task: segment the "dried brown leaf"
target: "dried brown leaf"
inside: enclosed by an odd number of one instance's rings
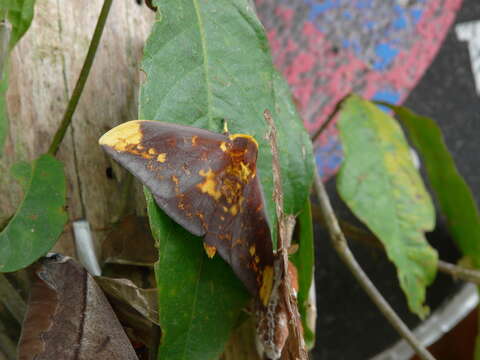
[[[138,359],[124,331],[101,290],[90,275],[78,264],[70,258],[55,254],[40,260],[34,272],[30,297],[18,349],[18,360],[76,359],[80,360],[101,359],[123,360]]]

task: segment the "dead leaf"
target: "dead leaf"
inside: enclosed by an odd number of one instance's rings
[[[18,349],[18,360],[34,360],[60,359],[64,360],[75,359],[81,360],[102,359],[122,360],[127,359],[138,359],[133,348],[104,295],[91,276],[78,264],[73,259],[57,254],[53,254],[40,260],[34,272],[30,297]]]
[[[125,304],[136,310],[153,323],[158,324],[158,309],[157,290],[156,288],[144,289],[140,288],[129,279],[117,279],[105,277],[96,277],[95,279],[109,299],[112,298]]]

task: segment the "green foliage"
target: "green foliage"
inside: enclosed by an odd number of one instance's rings
[[[13,218],[0,234],[0,271],[5,272],[15,271],[27,266],[49,251],[53,246],[63,230],[63,226],[67,220],[67,215],[65,211],[65,201],[66,183],[62,163],[49,155],[43,155],[31,164],[27,163],[19,163],[12,167],[12,173],[23,187],[25,195],[21,204]]]
[[[33,19],[35,0],[0,0],[0,20],[4,20],[8,21],[9,25],[3,24],[0,25],[0,155],[1,155],[8,128],[8,118],[5,98],[8,86],[8,59],[9,53],[29,28]]]
[[[231,269],[218,255],[211,260],[205,255],[201,240],[177,225],[159,209],[151,195],[146,191],[148,209],[152,230],[159,246],[159,260],[155,265],[155,269],[159,298],[159,319],[162,331],[161,345],[158,354],[158,359],[189,359],[208,360],[218,358],[223,350],[224,343],[228,340],[230,331],[237,322],[241,310],[246,304],[249,297],[241,282],[234,275]]]
[[[383,243],[389,258],[396,266],[401,287],[407,298],[410,310],[423,318],[428,312],[428,307],[424,306],[426,288],[435,278],[437,262],[437,253],[427,242],[423,232],[432,230],[435,224],[435,214],[433,205],[420,177],[412,162],[410,150],[400,127],[394,119],[373,104],[356,96],[352,96],[342,105],[339,122],[340,135],[345,155],[345,159],[339,174],[337,184],[340,195],[357,217],[362,220]]]
[[[408,131],[409,137],[423,160],[429,181],[438,201],[440,209],[445,216],[449,230],[463,254],[471,258],[475,267],[480,267],[480,220],[477,206],[470,189],[456,167],[454,161],[445,144],[440,130],[432,119],[418,115],[403,107],[390,106],[395,112],[398,118]]]
[[[35,0],[0,0],[0,17],[3,19],[7,19],[11,26],[12,26],[9,44],[9,49],[11,50],[26,32],[30,26],[33,19]]]
[[[286,212],[295,214],[301,211],[307,199],[313,173],[313,161],[311,143],[297,115],[286,85],[273,67],[264,31],[249,0],[229,0],[209,1],[187,0],[166,0],[158,4],[158,20],[153,29],[144,51],[143,69],[148,77],[141,89],[139,118],[171,122],[203,128],[213,131],[221,132],[226,119],[230,133],[246,133],[255,137],[259,144],[259,155],[257,166],[266,201],[266,210],[274,232],[276,219],[273,198],[272,158],[269,144],[265,138],[268,129],[263,117],[264,110],[269,108],[277,125],[281,154],[282,179],[284,187]],[[182,293],[193,296],[192,301],[182,302],[182,313],[195,313],[201,302],[203,315],[195,318],[198,322],[193,329],[186,316],[185,321],[167,317],[161,319],[162,330],[174,326],[176,334],[188,334],[188,344],[182,339],[172,335],[163,337],[159,352],[165,356],[161,359],[198,358],[215,353],[223,347],[219,337],[205,340],[206,332],[223,328],[222,341],[226,340],[227,330],[240,311],[235,302],[228,306],[237,313],[227,315],[227,311],[219,311],[224,305],[213,307],[203,303],[203,299],[211,296],[212,287],[198,286],[194,281],[183,282]],[[185,253],[181,260],[173,261],[160,251],[160,259],[156,267],[159,284],[159,302],[165,306],[173,306],[183,300],[180,293],[162,292],[161,286],[171,286],[178,281],[178,274],[191,279],[203,278],[204,271],[212,275],[221,273],[226,283],[237,284],[238,280],[219,258],[209,262],[201,248],[201,241],[183,231],[179,225],[154,218],[161,216],[150,203],[150,215],[152,230],[162,247],[162,242],[176,243],[178,254]],[[217,304],[227,304],[232,298],[232,290],[215,293]],[[200,351],[185,354],[186,346],[195,350],[200,342],[204,345]],[[164,312],[176,312],[175,308],[165,308]],[[213,267],[207,269],[203,263]],[[173,234],[183,234],[180,238]]]

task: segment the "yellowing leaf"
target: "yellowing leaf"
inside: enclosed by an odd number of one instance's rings
[[[352,95],[342,106],[339,122],[340,135],[345,155],[345,159],[338,177],[337,185],[340,195],[357,217],[365,223],[384,245],[389,258],[396,266],[401,287],[407,298],[410,310],[423,318],[428,312],[428,307],[424,306],[426,287],[434,280],[437,263],[437,253],[427,242],[424,236],[424,231],[431,231],[435,224],[435,214],[432,202],[417,171],[412,162],[410,150],[400,127],[392,117],[371,103]]]

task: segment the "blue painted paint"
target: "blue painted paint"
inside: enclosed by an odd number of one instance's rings
[[[319,173],[320,177],[333,174],[340,165],[342,161],[343,157],[343,153],[341,145],[339,140],[335,137],[330,136],[325,143],[318,144],[315,150],[315,159]]]
[[[406,28],[407,26],[407,19],[405,15],[403,14],[399,15],[394,21],[393,24],[393,28],[396,30],[401,30]]]
[[[400,94],[394,90],[390,89],[383,89],[377,91],[372,98],[373,101],[381,101],[393,104],[399,104],[400,102]],[[378,105],[382,110],[388,113],[392,113],[390,109],[384,106],[380,105]]]
[[[310,21],[315,21],[318,16],[319,15],[331,9],[336,8],[340,6],[340,0],[326,0],[321,3],[317,3],[316,1],[312,0],[304,0],[304,2],[308,5],[310,5],[310,9],[309,14],[308,16]]]
[[[362,27],[363,25],[366,29],[370,30],[373,29],[376,23],[373,21],[368,21],[362,24]]]
[[[400,95],[397,91],[390,89],[383,89],[377,91],[372,98],[372,100],[377,101],[381,101],[388,102],[394,104],[398,104],[400,101]]]
[[[388,68],[388,67],[393,61],[399,51],[387,43],[381,43],[375,46],[375,52],[379,59],[372,65],[375,70],[384,70]]]
[[[350,11],[346,10],[344,10],[343,13],[343,17],[350,20],[354,18],[353,17]]]
[[[373,0],[358,0],[353,4],[359,9],[363,9],[372,8],[373,6]]]
[[[411,15],[415,24],[417,24],[420,20],[423,13],[423,10],[421,9],[411,9],[410,11],[410,15]]]

